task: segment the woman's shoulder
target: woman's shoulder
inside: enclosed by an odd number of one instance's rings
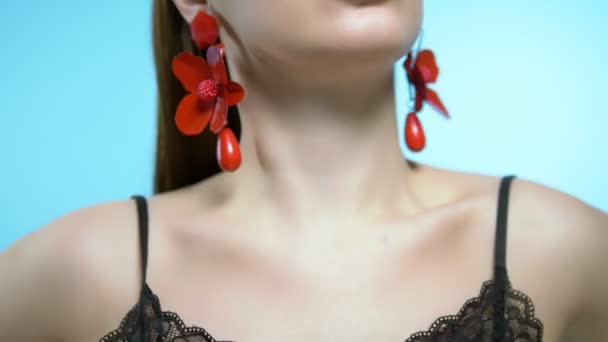
[[[537,221],[533,228],[541,229],[545,226],[549,229],[575,229],[584,236],[584,232],[592,234],[598,230],[603,231],[600,222],[606,223],[606,213],[575,196],[538,181],[515,175],[516,176],[511,182],[509,194],[509,218],[531,220]],[[427,166],[428,171],[422,180],[428,184],[433,184],[433,192],[445,193],[445,198],[454,201],[461,199],[477,199],[484,203],[487,208],[497,209],[500,180],[505,176],[499,176],[468,172],[461,172]],[[581,231],[581,226],[588,227],[586,232]],[[487,209],[488,214],[496,214]]]
[[[604,211],[589,204],[575,196],[539,182],[523,179],[513,183],[511,204],[513,213],[508,228],[515,230],[508,235],[513,245],[509,249],[513,262],[528,266],[519,268],[522,272],[509,268],[514,279],[523,282],[537,281],[539,286],[535,296],[542,298],[550,298],[556,307],[567,307],[567,314],[564,318],[564,333],[586,340],[604,340],[608,338],[604,325],[608,317],[608,293],[604,290],[608,281],[608,217]]]
[[[89,340],[99,334],[103,335],[109,320],[116,320],[111,313],[117,310],[127,309],[136,302],[141,276],[138,242],[137,216],[134,201],[127,199],[96,205],[74,211],[61,217],[21,239],[0,254],[0,274],[4,274],[0,282],[0,330],[14,335],[14,340],[40,340],[49,336],[68,341],[75,340]],[[66,332],[74,336],[65,336]]]
[[[608,244],[608,215],[600,209],[569,193],[535,180],[520,176],[516,176],[512,181],[509,189],[507,225],[510,245],[524,238],[528,243],[516,248],[519,252],[527,249],[536,254],[543,252],[558,254],[556,258],[563,259],[569,253],[579,253],[577,260],[584,261],[590,258],[583,258],[583,254],[588,254],[594,251],[598,252]],[[479,212],[488,220],[496,220],[498,206],[499,188],[502,177],[481,174],[453,172],[446,177],[462,196],[479,199]],[[494,225],[488,228],[495,229]]]
[[[528,246],[534,249],[535,253],[543,252],[552,253],[561,260],[574,257],[581,262],[592,262],[591,254],[596,254],[608,244],[608,215],[600,209],[571,194],[541,182],[519,177],[513,181],[510,192],[508,221],[509,229],[514,229],[513,234],[522,238],[526,237],[531,243],[537,243],[537,246]]]
[[[608,337],[603,326],[608,318],[608,292],[604,290],[608,281],[608,214],[573,195],[541,182],[518,176],[511,183],[508,206],[507,266],[512,283],[537,300],[537,309],[539,317],[549,317],[559,311],[564,313],[562,326],[566,326],[565,333],[575,336],[588,336],[590,340],[603,340]],[[446,177],[465,193],[472,193],[480,199],[479,212],[485,222],[495,222],[498,208],[498,193],[501,177],[476,174],[456,173]],[[479,227],[479,236],[493,236],[494,224],[486,224]]]

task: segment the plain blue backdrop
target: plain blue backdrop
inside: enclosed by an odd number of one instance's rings
[[[150,1],[139,0],[71,1],[2,1],[0,9],[0,111],[2,119],[0,127],[1,186],[0,197],[0,250],[33,230],[70,211],[100,202],[125,198],[135,193],[151,194],[155,129],[155,86],[150,34]],[[415,156],[403,149],[408,158],[446,168],[497,175],[511,173],[560,189],[604,210],[608,210],[608,160],[607,145],[608,112],[606,94],[608,39],[607,2],[598,0],[521,0],[499,1],[477,0],[426,0],[423,45],[436,51],[442,74],[436,87],[454,118],[447,120],[427,110],[420,117],[429,138],[427,149]],[[397,119],[401,132],[407,103],[403,72],[396,67],[398,102]]]

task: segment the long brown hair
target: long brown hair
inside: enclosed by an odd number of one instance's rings
[[[171,64],[173,57],[183,51],[200,52],[193,46],[189,27],[171,0],[154,0],[153,7],[153,46],[156,71],[158,98],[158,113],[154,189],[156,193],[174,190],[201,181],[216,174],[221,171],[217,163],[215,150],[216,138],[208,129],[200,135],[192,137],[182,135],[177,129],[174,122],[174,115],[179,102],[186,93],[179,81],[172,75]],[[228,124],[240,139],[241,128],[237,106],[229,108]]]
[[[173,57],[183,51],[190,51],[196,53],[200,53],[192,43],[189,27],[171,0],[153,0],[153,47],[156,70],[158,98],[158,113],[154,189],[156,193],[169,191],[193,184],[221,172],[216,160],[216,154],[215,150],[216,138],[209,130],[205,130],[201,135],[190,137],[182,135],[177,129],[174,123],[174,115],[179,102],[186,93],[179,81],[172,75],[171,64]],[[238,110],[236,106],[229,107],[228,124],[239,139],[241,134],[241,126]],[[406,160],[410,167],[417,169],[417,164],[412,161]]]

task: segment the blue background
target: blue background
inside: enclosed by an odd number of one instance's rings
[[[151,194],[155,129],[155,86],[150,34],[150,2],[145,0],[64,1],[3,1],[0,5],[0,145],[2,189],[0,193],[0,250],[31,231],[70,211],[100,202],[124,198],[134,193]],[[608,40],[607,1],[521,0],[499,1],[475,0],[426,0],[423,46],[435,50],[442,73],[436,88],[454,117],[448,121],[432,111],[424,111],[420,117],[428,136],[428,145],[422,153],[413,155],[404,148],[407,158],[457,170],[500,175],[511,173],[560,189],[604,210],[608,210],[608,152],[606,94]],[[398,126],[402,129],[407,100],[403,71],[397,68],[398,110]]]

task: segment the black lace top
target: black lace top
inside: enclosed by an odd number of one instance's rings
[[[543,324],[535,317],[533,302],[525,294],[512,288],[507,274],[506,263],[507,210],[510,184],[515,175],[508,175],[501,179],[498,198],[493,279],[483,283],[479,295],[467,301],[456,315],[443,316],[434,321],[428,330],[418,332],[406,338],[405,342],[542,342]],[[145,281],[148,251],[148,216],[146,199],[140,196],[134,196],[138,211],[143,272],[142,285],[139,301],[125,316],[117,329],[102,337],[100,342],[221,342],[214,339],[203,327],[187,326],[176,313],[163,311],[158,298]]]

